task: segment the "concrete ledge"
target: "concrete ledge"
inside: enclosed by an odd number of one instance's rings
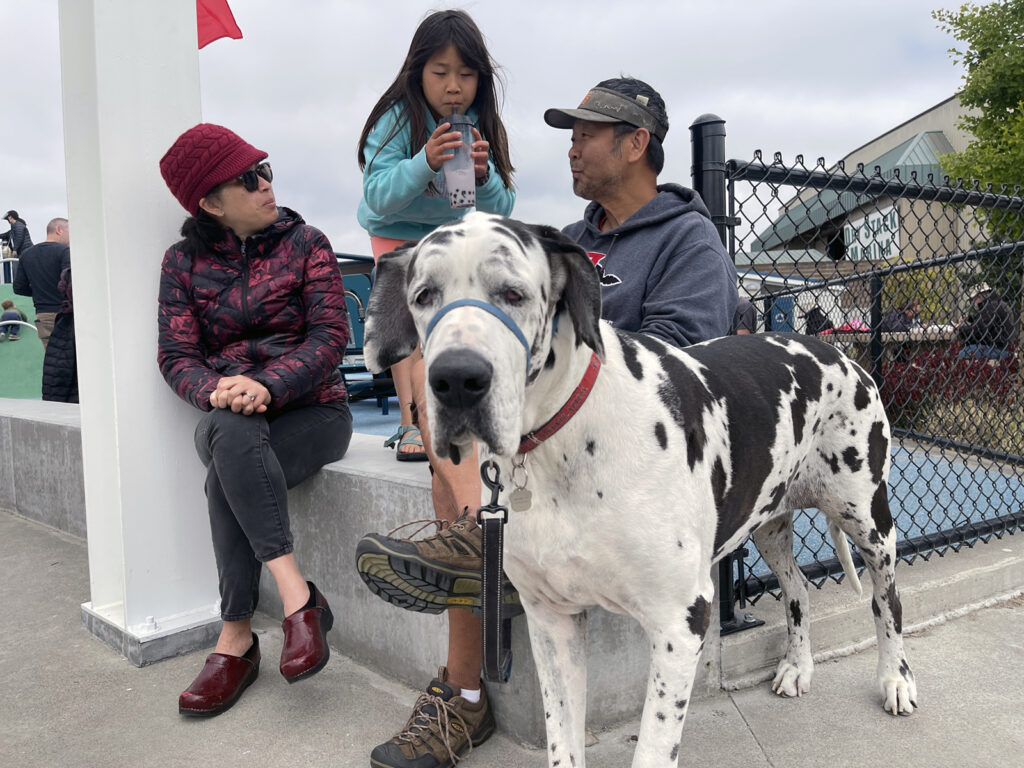
[[[297,560],[330,600],[337,619],[330,636],[332,646],[363,664],[414,687],[422,688],[447,656],[446,618],[397,610],[369,593],[354,571],[355,542],[368,531],[386,532],[413,519],[433,519],[428,468],[423,463],[397,463],[378,437],[355,434],[348,455],[289,494]],[[0,399],[0,507],[75,536],[86,535],[77,405]],[[1009,537],[897,568],[906,628],[910,632],[1024,588],[1024,537]],[[643,704],[649,660],[647,640],[636,621],[596,609],[590,612],[588,632],[588,726],[596,731],[638,717]],[[716,619],[708,636],[694,696],[751,685],[771,677],[785,641],[785,620],[780,603],[767,596],[748,610],[768,622],[762,627],[719,639]],[[868,595],[858,600],[848,586],[831,584],[821,590],[811,589],[811,636],[816,659],[854,652],[875,643]],[[514,670],[509,684],[489,687],[501,728],[514,739],[531,745],[544,743],[543,709],[524,619],[513,621]],[[214,640],[218,622],[201,622],[160,637],[116,631],[86,604],[82,621],[93,633],[138,665],[146,664]],[[261,610],[277,617],[282,613],[270,575],[261,584]]]
[[[79,408],[74,404],[0,398],[0,507],[72,535],[85,538],[86,530]]]

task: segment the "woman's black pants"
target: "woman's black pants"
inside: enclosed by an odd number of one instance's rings
[[[294,551],[288,512],[287,491],[346,453],[352,434],[352,418],[347,402],[310,405],[248,416],[217,408],[205,415],[195,430],[196,450],[207,469],[206,490],[214,551],[219,575],[222,619],[229,622],[251,618],[257,606],[262,563]]]

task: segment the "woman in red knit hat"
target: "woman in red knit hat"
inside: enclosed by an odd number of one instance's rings
[[[223,625],[216,648],[193,683],[179,698],[179,711],[184,715],[213,716],[230,708],[257,676],[260,662],[259,642],[249,623],[258,603],[261,568],[265,564],[275,580],[285,615],[280,672],[291,683],[322,670],[330,655],[326,637],[334,619],[324,595],[302,576],[294,556],[287,507],[287,490],[345,454],[353,431],[346,391],[337,370],[349,333],[342,278],[329,240],[293,211],[276,205],[267,155],[222,126],[203,123],[183,132],[160,161],[160,171],[171,192],[190,214],[180,230],[184,239],[169,247],[163,259],[159,295],[159,364],[165,380],[179,396],[204,412],[195,432],[196,449],[207,470],[205,487],[219,578]]]

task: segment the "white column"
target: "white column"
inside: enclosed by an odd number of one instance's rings
[[[74,288],[91,600],[83,605],[83,620],[90,629],[140,665],[209,642],[218,623],[216,576],[202,487],[204,475],[191,437],[199,413],[174,396],[157,369],[157,294],[162,253],[175,239],[185,213],[164,186],[158,167],[159,159],[180,132],[201,120],[195,0],[59,0],[59,11],[66,167]]]

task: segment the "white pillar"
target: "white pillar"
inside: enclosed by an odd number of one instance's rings
[[[162,253],[175,239],[185,213],[164,186],[158,167],[159,158],[181,132],[201,120],[195,0],[59,0],[59,11],[66,166],[74,287],[91,601],[82,605],[85,626],[140,665],[208,643],[218,629],[216,573],[202,488],[204,474],[193,447],[192,434],[199,413],[174,395],[157,371],[157,294]]]

